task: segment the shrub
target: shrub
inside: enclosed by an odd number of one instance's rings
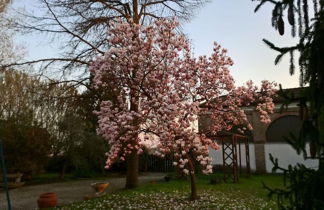
[[[0,121],[0,137],[3,143],[4,150],[4,154],[7,166],[8,172],[11,173],[20,172],[25,174],[32,175],[38,173],[43,170],[46,163],[47,163],[50,152],[50,135],[46,130],[36,126],[33,127],[29,126],[19,125],[9,120],[7,121]]]

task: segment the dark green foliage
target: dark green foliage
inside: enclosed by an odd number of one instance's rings
[[[274,168],[282,170],[287,178],[290,182],[286,191],[271,190],[271,194],[276,194],[278,197],[278,203],[281,208],[286,209],[324,209],[324,195],[321,191],[324,186],[324,94],[324,0],[315,0],[311,1],[303,0],[260,0],[256,10],[257,12],[264,3],[270,3],[274,5],[272,21],[273,26],[278,29],[279,20],[283,16],[286,9],[288,21],[292,28],[292,35],[295,36],[295,28],[298,27],[299,35],[299,41],[295,46],[285,47],[278,47],[267,40],[263,40],[270,48],[279,52],[279,54],[275,60],[275,64],[279,63],[281,59],[285,54],[289,53],[290,57],[290,73],[295,74],[294,55],[295,50],[299,52],[299,57],[298,61],[300,73],[300,85],[305,86],[300,98],[300,116],[303,121],[303,125],[299,136],[293,136],[287,137],[288,141],[299,154],[303,154],[305,158],[315,158],[319,160],[319,169],[309,169],[302,165],[291,166],[287,169],[282,169],[276,164]],[[310,145],[310,152],[306,151],[306,145],[307,141]],[[314,17],[310,18],[310,8],[313,8]],[[284,198],[288,198],[288,201],[284,202]],[[298,21],[294,20],[297,15]],[[290,96],[286,95],[287,99]]]
[[[23,124],[18,124],[14,121],[9,119],[6,121],[0,121],[0,137],[2,141],[5,153],[5,157],[9,174],[10,173],[22,172],[26,175],[33,175],[42,171],[49,158],[48,157],[50,153],[50,135],[46,130],[36,126],[32,126]]]
[[[278,171],[284,173],[284,180],[285,188],[281,188],[273,189],[264,184],[264,187],[269,190],[269,197],[275,196],[279,205],[279,209],[298,209],[302,210],[313,209],[323,209],[324,205],[323,199],[324,195],[322,191],[323,191],[324,187],[324,178],[323,173],[319,170],[311,169],[306,167],[302,164],[298,164],[295,166],[289,166],[288,169],[281,168],[278,164],[278,159],[274,159],[270,153],[270,161],[274,164],[273,171]]]
[[[60,149],[60,153],[56,154],[55,159],[60,162],[61,168],[61,175],[63,179],[66,170],[72,170],[77,177],[90,177],[96,173],[104,173],[105,153],[107,150],[107,144],[101,137],[97,136],[95,132],[94,127],[90,122],[85,120],[80,116],[74,113],[67,113],[63,121],[61,121],[59,125],[59,129],[62,134]]]
[[[49,166],[47,167],[52,171],[60,171],[62,179],[66,172],[72,172],[77,177],[91,177],[97,174],[101,174],[105,173],[104,167],[106,159],[105,153],[109,150],[107,142],[101,137],[96,134],[97,122],[97,117],[93,112],[93,110],[98,110],[100,103],[103,99],[115,97],[112,92],[97,90],[90,88],[90,89],[77,96],[76,98],[70,106],[69,110],[59,123],[58,128],[59,126],[60,138],[56,142],[56,150]]]

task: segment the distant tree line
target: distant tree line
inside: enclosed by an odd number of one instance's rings
[[[0,103],[0,137],[3,142],[5,152],[5,156],[9,172],[20,172],[29,177],[47,169],[53,172],[59,172],[62,179],[66,171],[74,172],[78,176],[89,176],[93,173],[103,173],[104,157],[105,149],[106,145],[102,139],[96,135],[95,129],[96,123],[92,114],[93,101],[87,92],[79,93],[75,88],[71,87],[67,84],[55,83],[51,81],[42,80],[38,78],[16,70],[5,70],[0,72],[2,73],[2,80],[0,83],[0,94],[2,97]]]

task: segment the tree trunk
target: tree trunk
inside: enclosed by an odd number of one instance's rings
[[[138,186],[138,175],[139,159],[139,155],[138,155],[136,150],[134,150],[131,155],[127,158],[127,169],[126,180],[126,184],[125,188],[128,189],[134,188]]]
[[[191,185],[191,194],[190,199],[192,200],[196,200],[198,199],[197,190],[196,180],[195,171],[194,165],[191,158],[189,158],[189,170]]]
[[[197,192],[196,179],[195,173],[190,173],[191,187],[191,194],[190,199],[193,200],[197,200],[198,198]]]
[[[138,186],[138,179],[139,163],[139,159],[138,150],[134,148],[133,147],[132,153],[127,157],[127,161],[126,184],[125,188],[128,189],[134,188]],[[134,97],[134,95],[132,92],[131,95],[130,102],[131,100],[131,105],[130,109],[133,111],[137,112],[138,110],[138,101],[139,101],[138,97]],[[138,124],[138,122],[136,118],[133,123],[136,127]],[[136,142],[132,142],[133,146],[135,147]],[[136,98],[135,102],[132,102],[133,98]],[[136,137],[133,138],[137,138],[137,135]],[[134,75],[136,73],[135,71]]]
[[[64,160],[63,165],[61,169],[60,175],[60,179],[64,179],[67,166],[66,161],[65,162]]]
[[[133,149],[132,154],[128,156],[127,161],[126,183],[125,189],[129,189],[134,188],[138,186],[138,181],[139,161],[139,155],[137,154],[137,150]],[[130,109],[131,111],[138,112],[139,98],[136,93],[136,90],[131,90],[130,95]],[[133,21],[135,24],[139,24],[138,4],[138,0],[133,0]],[[133,78],[136,78],[137,67],[135,67],[133,73]],[[136,119],[134,121],[134,126],[138,125],[138,123]],[[137,37],[133,37],[134,40]],[[133,103],[133,99],[135,99],[134,101]]]

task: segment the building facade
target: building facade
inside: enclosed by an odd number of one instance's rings
[[[298,103],[299,99],[298,97],[300,89],[296,88],[297,89],[289,89],[286,91],[294,93],[294,98],[288,106],[282,107],[283,102],[283,98],[275,98],[275,105],[274,113],[270,115],[271,119],[271,124],[265,124],[260,121],[258,113],[254,109],[254,107],[244,107],[249,121],[252,124],[253,130],[245,133],[249,137],[251,164],[253,170],[258,173],[262,173],[271,172],[272,164],[269,159],[269,155],[270,153],[279,160],[279,165],[286,168],[289,164],[293,165],[297,163],[302,163],[309,167],[313,167],[316,168],[318,164],[316,160],[306,159],[300,154],[297,154],[295,150],[286,142],[286,138],[293,136],[298,136],[302,125],[302,121],[299,116],[299,108]],[[209,128],[212,123],[209,112],[200,114],[198,122],[198,126],[199,132],[208,133]],[[214,160],[214,164],[221,164],[221,157],[218,151],[211,151],[210,153]]]

